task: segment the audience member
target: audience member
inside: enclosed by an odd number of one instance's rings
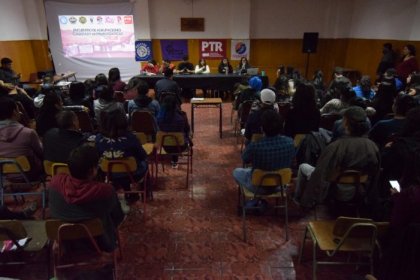
[[[39,138],[34,130],[26,127],[19,123],[20,113],[15,101],[13,99],[6,97],[0,97],[0,157],[10,157],[12,158],[20,156],[26,156],[31,164],[31,172],[27,175],[31,179],[38,179],[42,169],[42,147]]]
[[[291,110],[287,114],[285,122],[285,135],[293,138],[297,134],[307,134],[313,131],[318,131],[320,120],[320,112],[317,107],[316,99],[315,94],[315,89],[313,85],[307,82],[305,83],[299,83],[297,86],[296,91],[293,97]]]
[[[392,44],[390,43],[384,43],[382,51],[383,55],[380,62],[379,63],[376,72],[378,81],[381,77],[382,77],[387,69],[396,67],[395,66],[395,53],[392,48]]]
[[[372,107],[376,110],[376,114],[372,117],[372,122],[375,123],[380,120],[384,119],[387,114],[392,113],[392,106],[394,102],[394,99],[397,95],[397,91],[395,85],[395,81],[392,77],[391,79],[387,78],[383,78],[379,86],[378,85],[378,90],[372,102]]]
[[[107,86],[100,86],[95,89],[98,99],[94,100],[94,105],[95,119],[97,123],[100,123],[101,115],[102,113],[109,112],[116,110],[120,111],[123,114],[125,114],[124,106],[121,102],[116,102],[113,98],[113,93],[112,89]]]
[[[248,143],[252,138],[252,134],[258,134],[262,133],[261,120],[261,116],[265,111],[270,110],[276,111],[274,106],[276,98],[275,92],[269,89],[265,89],[261,91],[261,102],[258,102],[258,106],[254,106],[248,118],[246,123],[244,136],[246,137]]]
[[[132,157],[136,158],[137,170],[134,174],[134,179],[139,180],[145,176],[148,167],[147,162],[147,155],[136,136],[128,130],[128,123],[125,114],[118,110],[116,110],[107,112],[101,116],[100,131],[95,140],[97,149],[101,157],[109,159],[118,159]],[[126,191],[130,191],[130,179],[127,174],[115,173],[113,177],[114,188],[120,186]],[[139,199],[139,194],[126,194],[126,198],[127,202],[134,202]]]
[[[363,75],[357,86],[353,87],[353,91],[355,92],[356,97],[359,97],[364,99],[365,100],[372,100],[375,94],[374,90],[372,89],[372,85],[370,77],[366,75]]]
[[[81,145],[86,141],[86,137],[80,132],[78,116],[72,111],[68,110],[63,110],[57,114],[56,118],[58,127],[48,130],[44,135],[43,139],[42,139],[44,151],[44,159],[52,162],[67,163],[70,154],[72,150]]]
[[[0,97],[7,97],[11,98],[17,102],[21,103],[25,111],[25,112],[30,119],[34,119],[35,117],[35,113],[34,102],[33,100],[24,89],[14,86],[7,85],[3,83],[4,82],[0,80]]]
[[[52,91],[48,91],[43,99],[43,103],[39,111],[39,113],[36,119],[36,130],[39,136],[43,137],[44,135],[49,129],[58,127],[56,119],[56,115],[62,110],[63,106],[62,101],[60,97],[56,92]]]
[[[128,108],[129,120],[133,112],[139,110],[147,110],[151,112],[157,118],[160,108],[159,102],[153,99],[148,96],[148,90],[149,92],[148,84],[143,80],[137,77],[134,77],[130,79],[128,88],[129,90],[134,89],[136,90],[136,97],[128,102]]]
[[[66,106],[83,106],[87,108],[90,116],[93,118],[94,116],[93,103],[93,99],[86,94],[86,88],[83,82],[72,82],[69,89],[69,93],[67,97],[63,99],[63,104]]]
[[[235,104],[235,109],[240,109],[242,103],[246,102],[247,101],[253,101],[259,99],[260,95],[260,92],[262,88],[262,83],[261,79],[257,76],[252,76],[248,81],[249,86],[244,89],[243,91],[238,94]]]
[[[402,52],[403,56],[402,61],[397,65],[396,70],[397,75],[402,79],[403,83],[405,83],[408,76],[412,73],[416,71],[419,71],[419,68],[418,63],[415,56],[416,56],[416,49],[414,45],[408,44],[406,45],[405,45]]]
[[[335,94],[339,94],[339,98],[334,98],[328,101],[320,110],[321,114],[336,114],[340,113],[340,111],[349,107],[349,103],[351,99],[355,97],[355,94],[353,90],[347,86],[345,82],[341,83],[340,82],[335,85]]]
[[[382,149],[384,145],[390,141],[390,137],[400,132],[405,122],[405,116],[408,111],[416,106],[416,102],[412,96],[400,94],[395,100],[392,108],[395,115],[392,119],[387,119],[378,121],[372,128],[369,132],[369,138],[377,144],[380,149]]]
[[[326,92],[326,96],[325,96],[323,101],[322,104],[324,104],[329,101],[329,100],[334,98],[336,99],[340,98],[340,94],[346,89],[351,89],[352,87],[351,81],[346,77],[343,74],[343,68],[339,67],[335,67],[333,75],[333,79],[330,83]]]
[[[71,222],[97,218],[101,219],[104,230],[104,234],[100,240],[101,249],[112,252],[117,246],[117,237],[116,235],[118,226],[122,221],[124,216],[114,188],[110,185],[96,180],[99,157],[95,148],[88,145],[82,145],[72,151],[68,160],[70,175],[66,174],[58,174],[52,178],[49,187],[49,206],[51,218],[58,219]]]
[[[164,92],[168,92],[175,93],[178,97],[180,101],[179,97],[180,93],[180,89],[178,85],[173,79],[173,70],[167,67],[164,71],[164,78],[157,81],[155,85],[155,90],[156,98],[159,102],[160,100],[160,95]]]
[[[251,178],[254,169],[261,169],[267,171],[271,171],[286,168],[290,168],[295,155],[295,150],[293,141],[291,138],[281,135],[283,121],[280,115],[273,110],[266,110],[261,115],[261,121],[262,129],[264,134],[263,138],[258,141],[249,143],[242,154],[242,159],[244,163],[249,163],[253,167],[243,168],[236,168],[233,172],[233,176],[236,182],[255,194],[256,188],[252,184]],[[267,193],[268,190],[260,189],[261,193]],[[274,192],[278,190],[270,190]]]
[[[114,90],[112,91],[124,91],[124,90],[126,86],[126,82],[125,84],[121,79],[120,72],[119,68],[114,67],[109,70],[108,77],[108,82],[109,86]]]
[[[316,167],[303,163],[299,167],[297,182],[294,198],[302,207],[312,207],[317,203],[322,203],[326,198],[329,192],[329,182],[342,171],[351,169],[360,171],[371,176],[376,176],[379,169],[379,152],[375,143],[370,140],[365,136],[368,131],[368,126],[366,120],[367,117],[365,112],[362,108],[354,106],[345,110],[343,123],[348,135],[337,140],[328,145],[322,152],[317,162]],[[341,201],[349,201],[354,195],[355,189],[347,186],[346,188],[339,188],[337,195],[334,199]]]
[[[185,112],[181,111],[177,101],[176,97],[172,95],[169,95],[164,98],[160,112],[158,118],[158,125],[161,131],[166,132],[180,132],[184,133],[184,147],[181,147],[185,150],[188,146],[193,144],[190,139],[190,128],[187,116]],[[172,153],[179,152],[177,147],[163,147],[167,152]],[[173,155],[172,160],[172,167],[177,168],[178,157]]]
[[[20,83],[21,74],[16,72],[12,69],[12,65],[13,61],[9,58],[5,57],[1,59],[0,76],[0,80],[4,82],[5,83],[7,83],[15,85],[19,85]]]

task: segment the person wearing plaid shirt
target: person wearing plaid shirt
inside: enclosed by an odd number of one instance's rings
[[[264,137],[258,141],[249,143],[246,148],[242,156],[243,162],[252,164],[252,167],[246,168],[236,168],[233,172],[233,177],[238,184],[242,185],[252,192],[255,192],[256,188],[252,185],[251,180],[253,169],[260,169],[268,171],[291,167],[293,159],[295,155],[295,149],[293,140],[288,137],[280,135],[281,130],[282,132],[283,121],[280,115],[275,110],[266,110],[261,116],[262,128],[264,133]]]

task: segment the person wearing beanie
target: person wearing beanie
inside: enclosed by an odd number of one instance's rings
[[[246,87],[243,91],[238,94],[236,101],[238,112],[240,111],[241,105],[245,102],[254,101],[258,99],[259,99],[260,93],[262,87],[262,83],[261,79],[257,76],[253,76],[255,77],[251,77],[248,81],[249,87]]]
[[[260,94],[260,100],[257,100],[253,103],[250,114],[247,120],[244,133],[246,140],[247,138],[246,145],[251,139],[253,134],[258,134],[262,133],[261,119],[261,115],[267,110],[271,110],[278,113],[278,107],[276,107],[276,95],[274,91],[270,89],[263,89]]]
[[[369,193],[370,184],[374,182],[374,177],[378,175],[379,169],[379,161],[380,155],[377,145],[372,141],[366,137],[369,127],[368,123],[366,119],[367,115],[363,108],[356,106],[351,106],[344,111],[343,122],[346,132],[346,136],[338,139],[330,144],[322,151],[315,167],[303,162],[299,167],[294,199],[300,206],[310,208],[317,204],[325,201],[329,192],[330,181],[341,172],[345,170],[357,170],[365,174],[369,175],[369,180],[365,190]],[[350,201],[355,196],[355,188],[347,185],[344,189],[337,185],[337,191],[334,195],[333,200],[340,202]]]

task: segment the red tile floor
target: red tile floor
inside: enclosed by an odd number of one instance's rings
[[[311,245],[308,243],[303,264],[297,264],[297,255],[305,224],[313,218],[312,214],[300,215],[298,210],[290,203],[290,240],[286,243],[285,238],[283,215],[248,216],[248,226],[249,240],[246,244],[242,238],[241,218],[237,214],[237,187],[232,177],[232,169],[241,166],[240,147],[236,142],[230,121],[231,103],[223,103],[223,140],[218,137],[218,109],[210,108],[198,108],[195,113],[194,155],[193,174],[190,183],[190,189],[185,188],[186,166],[180,166],[177,170],[167,166],[164,173],[159,168],[159,178],[154,191],[154,200],[148,204],[146,222],[141,213],[135,209],[128,216],[121,230],[123,258],[118,264],[117,269],[118,279],[275,279],[312,279],[311,268]],[[355,276],[364,274],[351,268],[333,267],[319,267],[318,279],[356,279]],[[20,279],[45,279],[44,275],[45,269],[38,266],[27,266],[18,272]],[[190,104],[183,104],[183,108],[190,119]]]

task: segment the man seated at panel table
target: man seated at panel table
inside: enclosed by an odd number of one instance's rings
[[[250,143],[245,149],[242,155],[242,160],[246,163],[250,163],[253,167],[243,168],[236,168],[233,172],[233,177],[237,183],[245,187],[250,191],[255,193],[256,190],[251,181],[253,169],[261,169],[267,171],[271,171],[286,168],[290,168],[295,155],[295,149],[293,139],[280,134],[283,128],[283,121],[281,116],[274,110],[266,110],[261,116],[262,129],[264,134],[263,138],[258,141]]]
[[[189,58],[188,56],[184,56],[182,62],[179,63],[176,70],[175,69],[174,73],[183,74],[190,74],[194,73],[194,66],[190,61],[189,63]]]
[[[0,80],[1,80],[5,83],[16,85],[21,87],[28,92],[30,96],[34,96],[36,92],[35,89],[27,85],[21,85],[21,74],[16,72],[12,69],[12,65],[13,61],[9,58],[5,57],[1,59],[0,76]]]

